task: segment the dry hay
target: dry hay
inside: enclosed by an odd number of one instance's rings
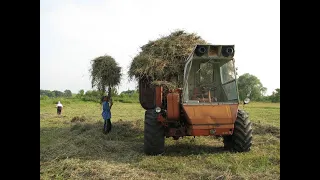
[[[157,86],[162,86],[168,89],[172,89],[176,87],[177,86],[173,83],[166,81],[154,81],[150,83],[152,84],[150,85]]]
[[[136,79],[146,78],[152,81],[169,81],[173,85],[177,87],[181,87],[183,80],[183,76],[185,61],[194,48],[198,44],[209,44],[195,33],[188,33],[181,30],[177,31],[173,32],[170,35],[162,37],[153,41],[149,41],[148,43],[141,47],[141,51],[132,61],[129,70],[128,74],[131,79],[135,78]]]
[[[121,73],[121,68],[115,60],[114,58],[108,55],[103,55],[105,56],[100,56],[92,60],[91,59],[92,66],[90,70],[91,82],[92,88],[96,86],[99,91],[105,92],[105,87],[107,86],[110,88],[116,86],[120,84],[122,74]]]
[[[78,117],[80,116],[76,116],[72,118],[71,121],[72,122],[83,122],[87,120],[88,119],[84,116]]]
[[[255,123],[253,123],[253,130],[254,134],[258,134],[260,135],[267,134],[271,134],[276,137],[279,138],[280,138],[280,129],[281,128],[270,125]]]

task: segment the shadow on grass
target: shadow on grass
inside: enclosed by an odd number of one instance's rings
[[[219,147],[207,145],[186,144],[185,143],[183,144],[167,145],[165,148],[166,150],[164,154],[164,156],[186,156],[191,155],[208,154],[221,153],[230,152],[222,147]]]

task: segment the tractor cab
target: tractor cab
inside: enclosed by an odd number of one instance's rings
[[[194,50],[186,61],[184,72],[184,77],[183,104],[238,104],[239,100],[238,95],[236,81],[236,73],[235,69],[233,55],[234,57],[234,45],[197,45]]]

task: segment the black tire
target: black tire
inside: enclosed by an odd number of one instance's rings
[[[145,116],[144,135],[144,150],[145,154],[150,155],[159,155],[164,153],[165,138],[164,135],[164,127],[157,119],[157,115],[155,111],[156,110],[150,109],[152,110],[148,110],[145,112]]]
[[[250,151],[252,143],[252,129],[251,124],[252,124],[247,113],[243,110],[239,110],[238,113],[237,118],[234,125],[234,131],[232,135],[230,136],[225,136],[223,137],[224,147],[227,149],[237,152],[246,152]]]

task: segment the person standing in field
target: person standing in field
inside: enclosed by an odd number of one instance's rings
[[[109,133],[110,132],[112,127],[111,120],[111,112],[112,102],[110,105],[108,96],[103,96],[102,109],[102,116],[104,120],[104,128],[103,130],[105,134]]]
[[[57,114],[60,115],[61,115],[62,110],[63,106],[60,102],[59,100],[58,103],[56,106],[57,110]]]

